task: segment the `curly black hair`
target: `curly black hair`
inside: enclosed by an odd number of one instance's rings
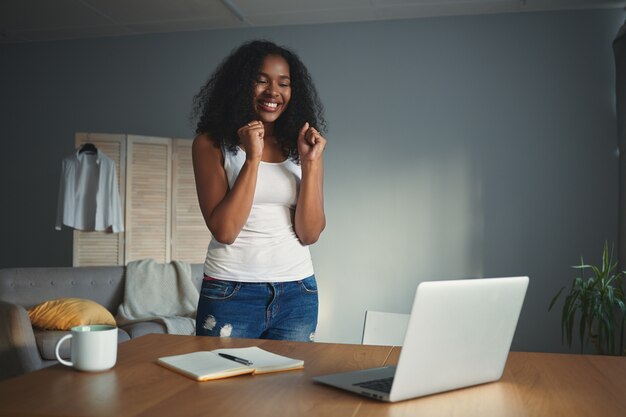
[[[283,57],[289,65],[292,92],[289,104],[274,125],[274,133],[286,157],[298,162],[297,139],[299,131],[306,121],[320,132],[326,131],[326,123],[323,116],[323,108],[309,72],[296,54],[288,49],[264,40],[256,40],[245,43],[233,51],[222,62],[201,89],[193,98],[192,120],[197,120],[196,134],[206,133],[220,146],[236,153],[239,142],[237,130],[251,120],[256,118],[253,107],[253,89],[264,60],[269,55],[277,55]]]

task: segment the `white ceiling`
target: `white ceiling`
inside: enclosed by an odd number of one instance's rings
[[[440,16],[500,13],[551,10],[568,10],[598,8],[625,8],[626,0],[0,0],[0,44],[23,42],[130,35],[139,34],[249,27],[385,20]]]

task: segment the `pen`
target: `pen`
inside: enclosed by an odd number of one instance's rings
[[[225,358],[239,363],[245,365],[249,366],[254,364],[252,362],[245,359],[233,356],[228,354],[222,353],[218,353],[218,355]]]

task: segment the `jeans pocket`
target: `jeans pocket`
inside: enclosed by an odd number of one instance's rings
[[[318,291],[316,280],[314,275],[299,281],[297,282],[300,284],[301,288],[305,293],[316,294]]]
[[[214,300],[224,300],[229,298],[235,295],[239,288],[241,284],[237,282],[228,281],[220,280],[205,280],[202,284],[201,291],[200,293],[201,297],[208,298]]]

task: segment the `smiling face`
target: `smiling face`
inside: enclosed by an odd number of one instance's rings
[[[290,78],[289,65],[283,57],[276,55],[268,55],[265,59],[260,69],[255,83],[253,89],[253,105],[254,111],[262,122],[267,123],[272,123],[276,121],[285,110],[291,98],[291,82]]]

